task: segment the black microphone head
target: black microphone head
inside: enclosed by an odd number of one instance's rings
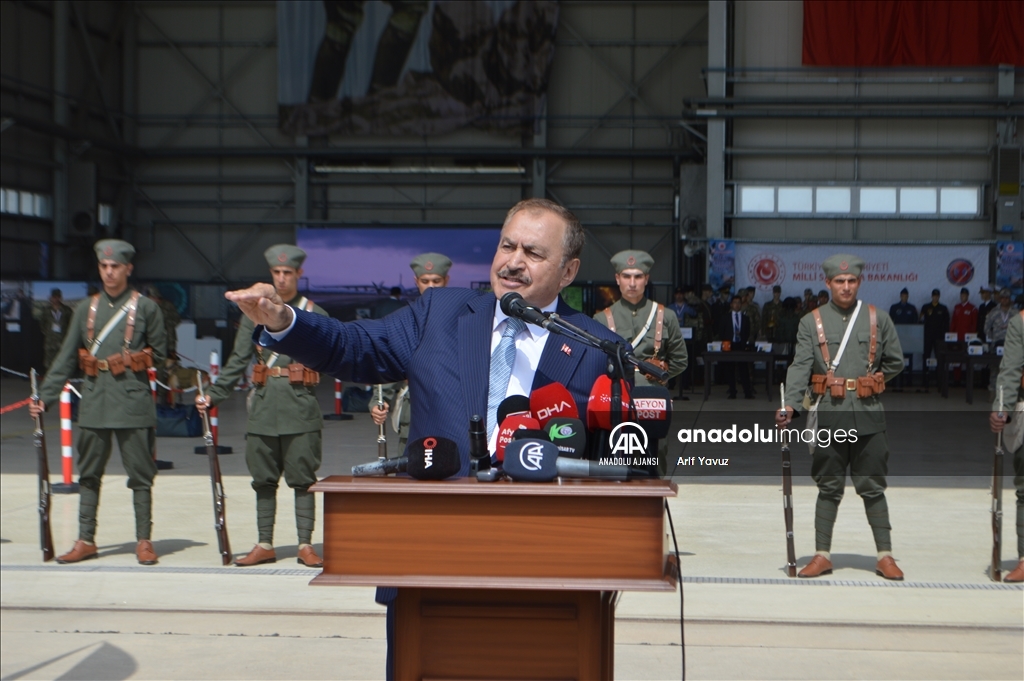
[[[406,453],[408,459],[407,472],[412,478],[420,480],[442,480],[450,477],[458,473],[461,467],[461,461],[456,444],[451,440],[443,437],[427,436],[409,444]]]
[[[527,439],[549,440],[547,431],[543,429],[533,429],[528,428],[517,430],[512,436],[512,441]]]
[[[649,438],[661,440],[668,436],[671,424],[672,412],[671,395],[666,388],[659,386],[636,386],[632,392],[633,399],[639,425],[647,432]]]
[[[581,459],[586,457],[586,431],[582,420],[575,418],[552,418],[545,427],[547,437],[557,448],[561,457],[576,458]]]
[[[505,398],[499,405],[497,412],[497,423],[501,423],[508,415],[523,412],[530,413],[530,401],[528,397],[521,395],[512,395]]]
[[[510,317],[515,316],[513,313],[513,303],[518,300],[524,300],[521,294],[514,292],[509,292],[500,297],[500,307],[503,313]]]
[[[503,470],[505,474],[515,481],[538,482],[548,482],[554,480],[557,476],[557,465],[558,451],[554,444],[544,440],[528,439],[514,441],[506,447]]]

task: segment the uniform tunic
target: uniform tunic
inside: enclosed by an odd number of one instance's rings
[[[667,361],[669,378],[677,376],[686,369],[688,358],[685,342],[682,337],[678,318],[667,306],[664,311],[662,342],[657,359]],[[644,296],[637,304],[630,303],[623,298],[610,306],[617,333],[631,343],[645,326],[655,303]],[[641,361],[653,358],[657,323],[656,314],[643,338],[634,346],[634,353]],[[608,326],[605,313],[602,309],[592,317],[604,326]],[[638,373],[635,378],[638,386],[652,384],[643,376]]]
[[[48,369],[59,352],[64,339],[70,326],[73,311],[68,305],[61,303],[56,310],[51,305],[47,305],[40,315],[39,321],[44,340],[44,359],[43,363],[44,369]]]
[[[81,389],[78,424],[80,431],[78,439],[80,499],[79,538],[90,542],[94,540],[99,493],[103,474],[111,452],[113,439],[117,439],[134,501],[137,539],[149,539],[151,531],[151,486],[157,471],[153,455],[155,440],[156,412],[146,371],[132,372],[127,365],[123,374],[115,377],[110,371],[99,371],[96,377],[85,376]],[[91,299],[86,298],[77,305],[64,341],[40,387],[40,399],[49,409],[58,401],[62,388],[78,367],[78,350],[89,345],[87,327]],[[154,366],[161,364],[166,357],[166,340],[163,316],[155,301],[139,296],[134,331],[128,348],[131,353],[151,347]],[[107,323],[128,302],[133,290],[129,287],[117,297],[111,299],[104,290],[100,293],[94,325],[94,337],[98,337]],[[94,353],[97,358],[105,359],[122,351],[127,324],[127,313],[114,327]]]

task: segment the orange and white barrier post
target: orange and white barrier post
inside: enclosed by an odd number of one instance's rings
[[[155,367],[148,367],[147,373],[153,401],[156,403],[158,399],[157,386],[157,371]]]
[[[343,413],[342,408],[342,393],[343,385],[341,380],[335,378],[334,383],[334,388],[335,408],[333,414],[324,414],[324,420],[352,420],[352,415]]]
[[[51,486],[53,493],[78,493],[78,485],[73,482],[73,433],[72,422],[71,385],[67,382],[61,392],[59,405],[61,436],[62,483]]]

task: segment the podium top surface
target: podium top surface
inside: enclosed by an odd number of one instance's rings
[[[319,481],[309,488],[312,492],[335,493],[380,493],[403,494],[471,495],[534,496],[675,497],[678,491],[677,484],[668,480],[653,479],[622,482],[587,479],[574,479],[560,478],[548,483],[533,483],[502,481],[490,482],[480,482],[473,478],[463,478],[441,481],[423,481],[405,477],[371,477],[329,476]]]

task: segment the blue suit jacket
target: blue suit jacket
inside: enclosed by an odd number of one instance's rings
[[[459,475],[469,474],[469,419],[474,415],[486,416],[492,325],[496,299],[493,294],[458,288],[432,288],[412,304],[378,320],[366,320],[344,323],[320,315],[297,311],[294,328],[284,339],[275,342],[267,335],[260,336],[261,343],[312,368],[345,381],[374,384],[408,379],[412,401],[409,442],[428,436],[446,437],[456,443],[463,463]],[[532,390],[556,382],[565,385],[574,398],[583,421],[593,381],[605,372],[606,355],[563,336],[552,335],[547,341],[533,381]],[[618,341],[622,338],[560,300],[556,312],[567,321],[601,338]]]

